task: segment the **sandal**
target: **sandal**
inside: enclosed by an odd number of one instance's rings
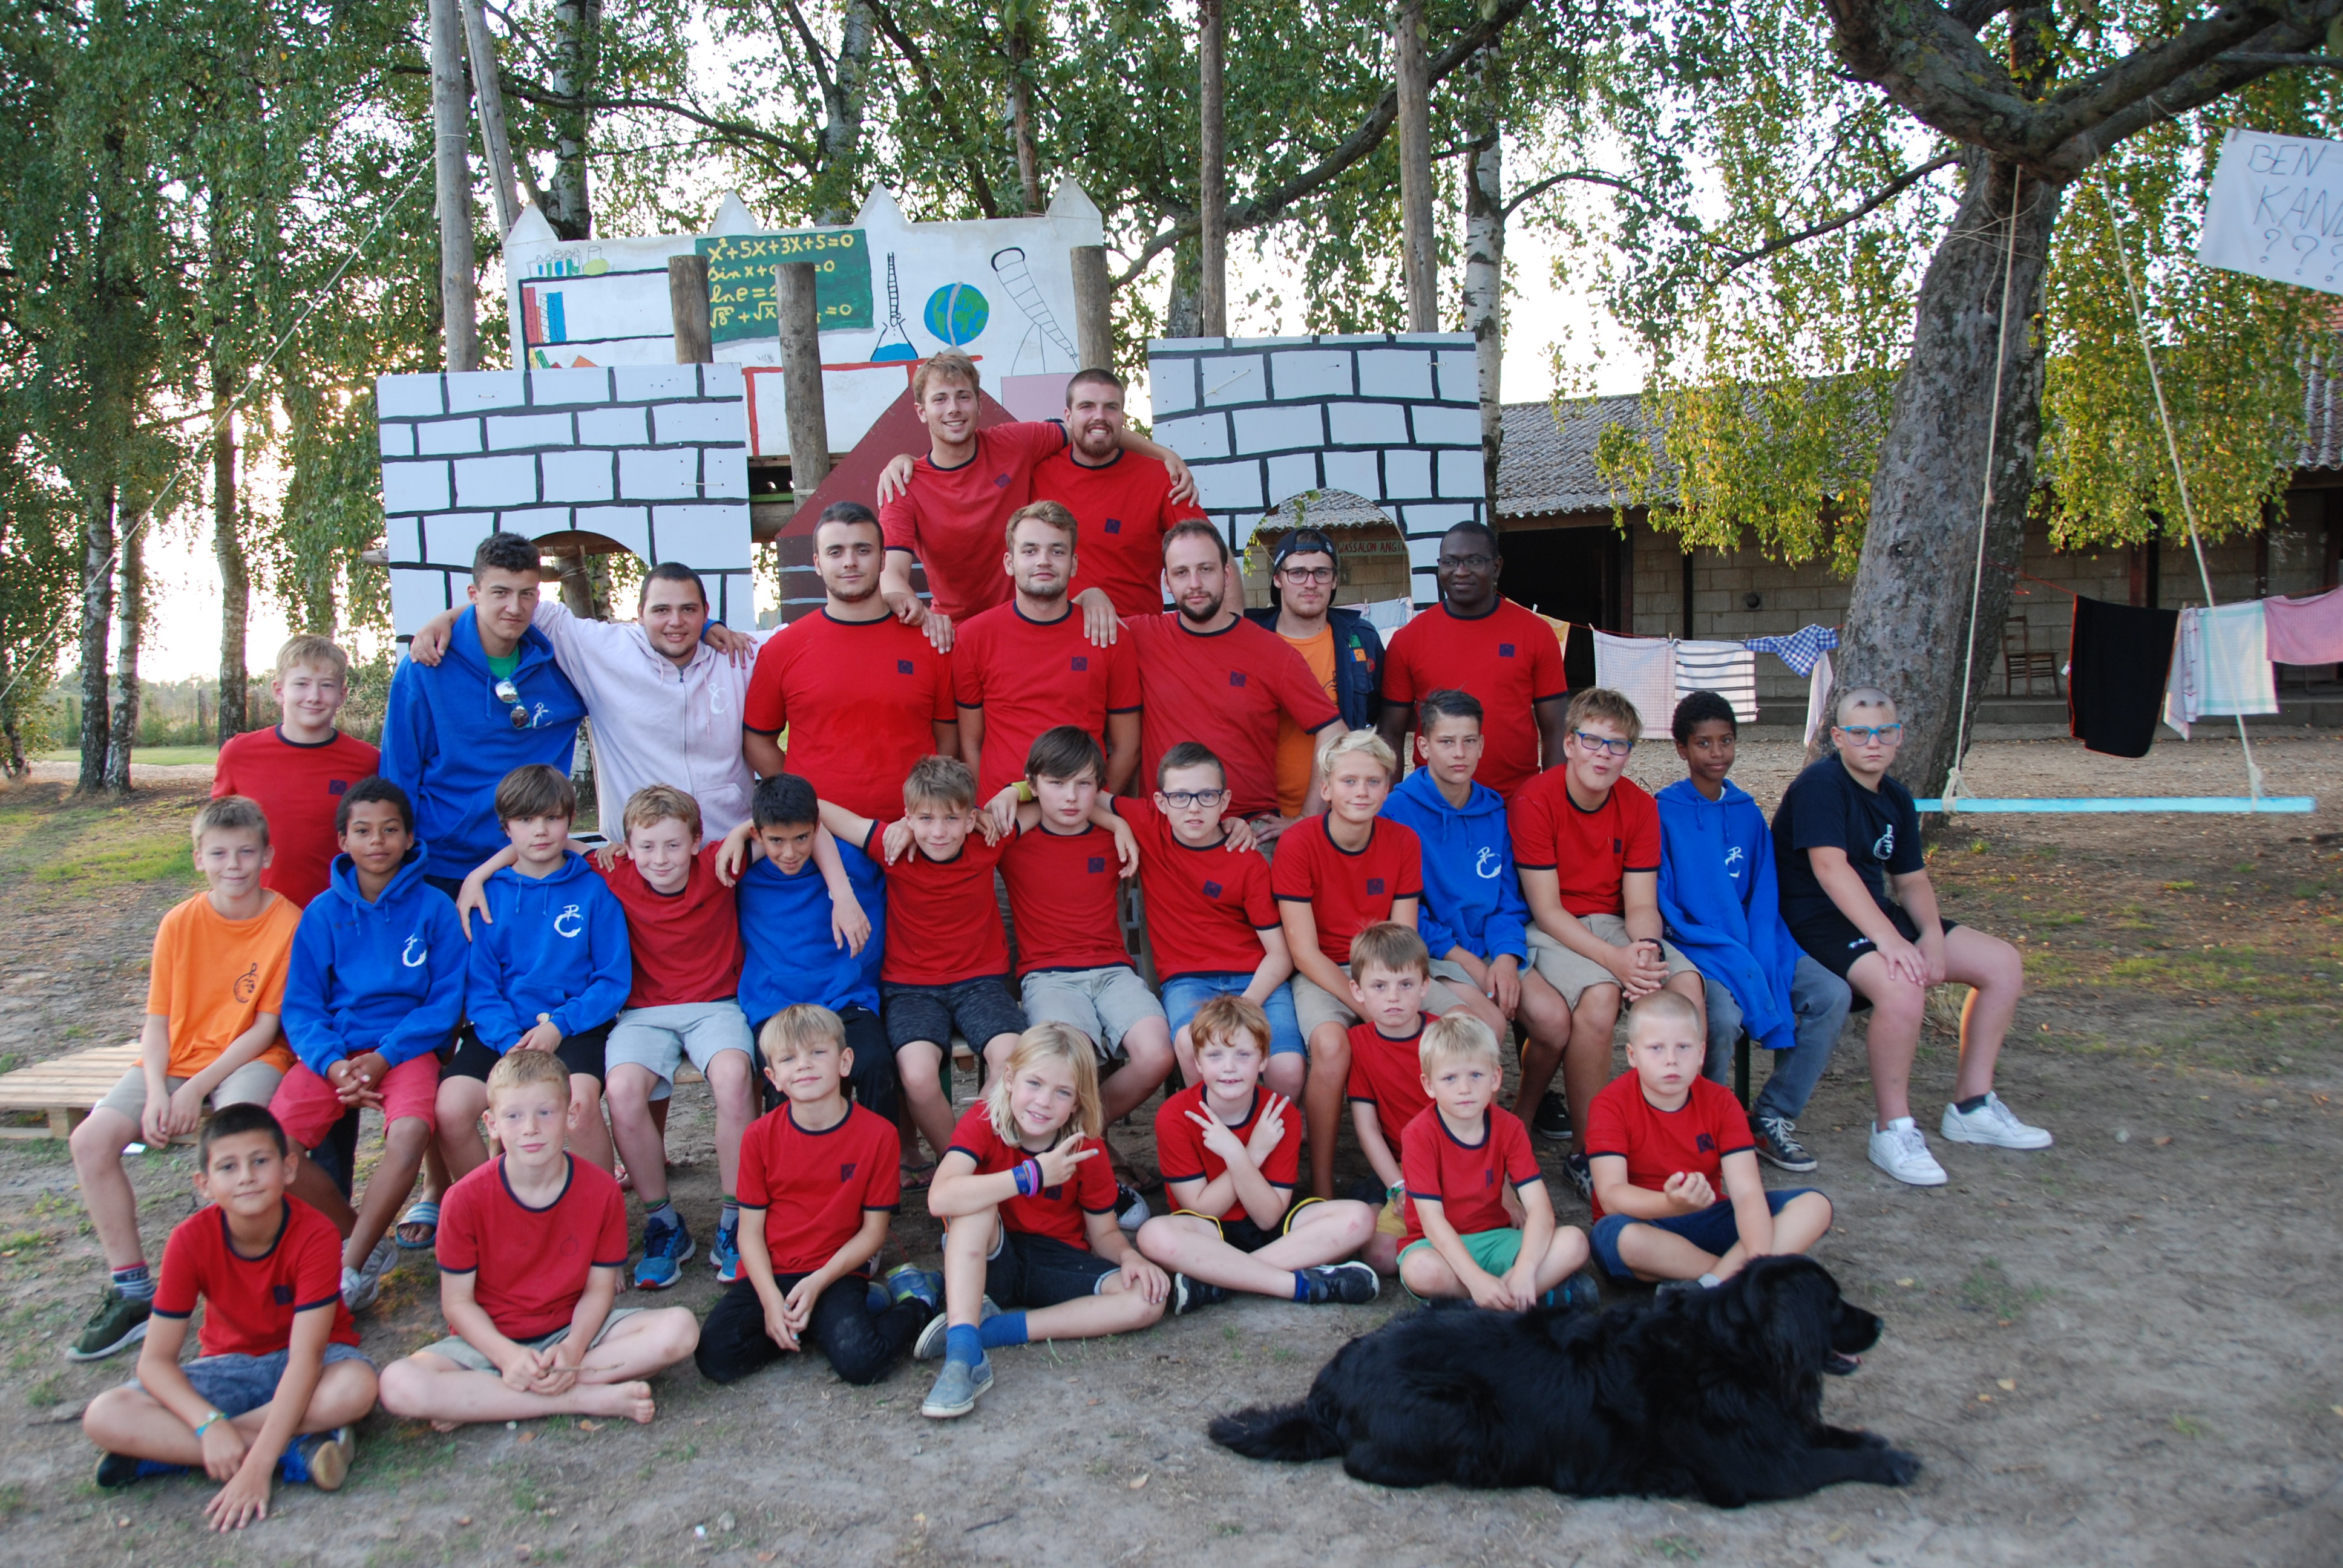
[[[440,1206],[437,1201],[424,1200],[412,1204],[399,1221],[396,1228],[396,1242],[400,1249],[411,1251],[427,1250],[434,1246],[440,1213]],[[417,1227],[425,1232],[422,1241],[410,1241],[406,1233],[409,1227]]]
[[[907,1193],[923,1191],[930,1188],[934,1179],[938,1163],[932,1161],[904,1163],[900,1168],[900,1191]]]

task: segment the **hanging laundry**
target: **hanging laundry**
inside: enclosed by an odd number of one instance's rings
[[[1594,632],[1597,685],[1623,693],[1635,706],[1646,734],[1656,735],[1666,732],[1672,720],[1675,697],[1674,644],[1666,638],[1631,638],[1599,631]]]
[[[2120,605],[2077,596],[2074,608],[2069,658],[2070,732],[2094,752],[2138,759],[2148,752],[2167,683],[2179,622],[2179,611]]]
[[[2272,661],[2296,665],[2318,665],[2343,663],[2343,588],[2307,598],[2274,598],[2263,601],[2267,615],[2268,653]]]
[[[1841,643],[1836,628],[1810,624],[1795,633],[1784,636],[1763,636],[1745,639],[1744,646],[1755,651],[1774,653],[1800,676],[1807,676],[1825,650],[1835,648]]]
[[[2268,622],[2263,602],[2254,601],[2206,609],[2191,607],[2179,611],[2179,631],[2166,697],[2165,720],[2186,739],[2194,723],[2213,716],[2271,714],[2278,711],[2273,671],[2268,654]]]
[[[1815,744],[1816,736],[1828,729],[1830,721],[1826,709],[1835,681],[1832,659],[1827,649],[1817,649],[1810,669],[1809,689],[1804,743],[1809,749]]]
[[[1714,691],[1730,702],[1738,722],[1754,725],[1757,719],[1755,654],[1744,643],[1722,641],[1678,640],[1675,645],[1675,695],[1678,701],[1695,690]]]

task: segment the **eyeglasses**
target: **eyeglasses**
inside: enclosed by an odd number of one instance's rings
[[[510,722],[515,729],[532,728],[531,709],[522,699],[516,684],[509,677],[496,680],[492,688],[492,694],[497,700],[508,706]]]
[[[1288,533],[1278,542],[1272,553],[1272,566],[1281,571],[1289,558],[1299,554],[1323,554],[1332,559],[1337,554],[1332,539],[1320,529],[1298,528]]]
[[[1602,737],[1582,730],[1573,730],[1573,734],[1584,750],[1623,759],[1630,754],[1635,744],[1634,739]]]
[[[1902,728],[1900,723],[1870,727],[1839,727],[1841,733],[1857,744],[1893,743],[1899,740]]]
[[[1162,792],[1162,798],[1172,808],[1182,809],[1196,806],[1210,808],[1221,805],[1228,799],[1231,791],[1224,788],[1217,789],[1169,791]]]
[[[1484,553],[1474,553],[1462,556],[1443,555],[1437,558],[1437,566],[1443,569],[1484,570],[1493,565],[1495,558]]]
[[[1280,568],[1280,575],[1290,580],[1321,585],[1331,584],[1336,578],[1336,569],[1331,567],[1306,568],[1302,567],[1285,567]]]

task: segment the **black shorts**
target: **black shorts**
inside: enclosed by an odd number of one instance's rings
[[[1249,1217],[1232,1221],[1181,1209],[1172,1211],[1176,1215],[1212,1221],[1218,1228],[1222,1241],[1239,1251],[1248,1254],[1259,1251],[1289,1233],[1297,1216],[1308,1206],[1325,1201],[1313,1196],[1307,1196],[1289,1203],[1280,1221],[1273,1229],[1262,1228]]]
[[[889,1046],[895,1051],[915,1042],[930,1042],[940,1048],[948,1047],[955,1030],[978,1052],[998,1034],[1021,1034],[1028,1026],[1024,1010],[1009,990],[1002,976],[987,976],[946,985],[887,984],[882,987],[884,1021]]]
[[[566,1036],[553,1053],[572,1075],[583,1075],[602,1082],[605,1079],[605,1045],[615,1020]],[[474,1029],[468,1023],[460,1031],[452,1052],[442,1063],[442,1077],[463,1077],[484,1081],[501,1056],[480,1042]]]
[[[1010,1231],[1003,1227],[997,1249],[988,1261],[985,1292],[1001,1308],[1036,1310],[1099,1294],[1105,1279],[1119,1272],[1121,1267],[1085,1249],[1074,1247],[1049,1235]]]
[[[1840,980],[1845,980],[1854,963],[1865,954],[1875,950],[1875,945],[1835,906],[1826,912],[1800,921],[1791,927],[1793,936],[1805,951]],[[1907,941],[1918,941],[1917,925],[1899,905],[1881,906],[1896,928]],[[1959,922],[1939,916],[1940,928],[1949,933]]]
[[[859,1004],[850,1004],[839,1011],[847,1047],[853,1054],[853,1067],[846,1080],[854,1101],[890,1122],[898,1117],[899,1088],[891,1048],[887,1040],[879,1014]],[[769,1018],[753,1020],[751,1035],[759,1043],[752,1056],[766,1111],[777,1110],[783,1097],[773,1088],[761,1050],[761,1035]]]

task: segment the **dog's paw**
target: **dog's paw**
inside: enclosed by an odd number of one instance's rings
[[[1919,1475],[1924,1466],[1918,1455],[1907,1452],[1889,1449],[1885,1452],[1883,1479],[1885,1483],[1896,1486],[1910,1485]]]

